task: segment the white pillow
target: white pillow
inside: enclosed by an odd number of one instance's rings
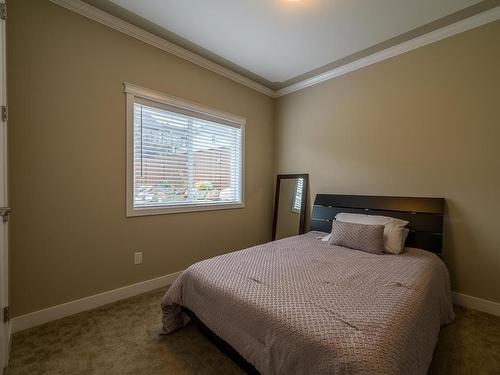
[[[403,232],[401,237],[401,241],[400,248],[401,249],[399,253],[395,253],[393,254],[398,254],[403,252],[405,247],[405,242],[408,235],[410,231],[406,228],[403,228]]]
[[[339,221],[363,224],[372,225],[384,225],[384,250],[389,253],[398,254],[402,252],[406,238],[410,230],[404,227],[410,222],[395,218],[383,216],[358,214],[344,213],[338,213],[335,218]],[[323,237],[321,241],[329,241],[330,236]]]

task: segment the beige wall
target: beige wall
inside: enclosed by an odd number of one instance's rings
[[[11,281],[11,307],[15,316],[180,270],[198,260],[270,240],[271,235],[273,182],[273,100],[261,94],[69,11],[46,0],[10,0],[8,21],[9,133],[10,200],[14,211],[10,225]],[[241,209],[133,218],[125,218],[125,97],[122,84],[126,81],[247,117],[246,136],[246,207]],[[144,264],[133,266],[133,251],[144,251]]]
[[[475,296],[500,302],[500,238],[499,234],[500,186],[500,21],[493,23],[413,51],[281,98],[277,101],[276,124],[276,168],[278,173],[310,173],[311,197],[318,193],[332,193],[445,197],[447,201],[447,217],[444,236],[446,262],[450,268],[454,290]]]
[[[447,198],[447,218],[445,228],[445,251],[455,290],[500,302],[500,239],[498,232],[500,161],[498,153],[500,134],[500,21],[286,96],[273,102],[270,98],[64,9],[45,0],[9,0],[8,67],[10,200],[14,211],[10,224],[11,282],[11,307],[15,316],[180,270],[200,259],[270,240],[274,173],[310,173],[311,200],[317,192],[421,196],[441,196]],[[125,218],[125,98],[122,83],[126,81],[247,117],[246,138],[246,205],[245,209],[131,218]],[[144,251],[144,265],[133,266],[133,251]]]

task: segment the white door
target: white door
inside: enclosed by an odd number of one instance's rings
[[[6,80],[5,57],[5,21],[3,16],[0,21],[0,103],[2,110],[0,121],[0,306],[1,310],[0,325],[0,372],[7,366],[9,348],[10,328],[6,320],[4,307],[8,306],[8,258],[7,235],[7,222],[9,213],[7,195],[7,130],[6,115],[3,114],[3,108],[6,107]],[[0,10],[4,10],[5,5],[4,0],[0,0]],[[5,11],[1,11],[0,14],[4,15]]]

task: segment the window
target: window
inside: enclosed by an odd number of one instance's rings
[[[125,84],[127,99],[128,163],[127,168],[127,215],[131,216],[191,211],[243,207],[243,159],[244,119],[185,101],[131,85]]]
[[[299,177],[296,181],[295,185],[295,189],[293,202],[292,207],[292,212],[299,213],[300,213],[301,209],[302,201],[302,195],[303,191],[304,179]]]

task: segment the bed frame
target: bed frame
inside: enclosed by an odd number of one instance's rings
[[[361,213],[371,215],[393,216],[410,222],[407,227],[411,230],[404,245],[430,251],[440,256],[442,252],[442,232],[445,200],[441,198],[422,198],[374,196],[318,194],[315,199],[311,218],[310,231],[331,232],[331,223],[339,212],[354,213]],[[248,374],[253,375],[259,375],[258,371],[233,348],[209,329],[204,323],[199,320],[195,314],[186,308],[182,308],[184,312],[191,317],[193,322],[197,325],[200,332]]]

